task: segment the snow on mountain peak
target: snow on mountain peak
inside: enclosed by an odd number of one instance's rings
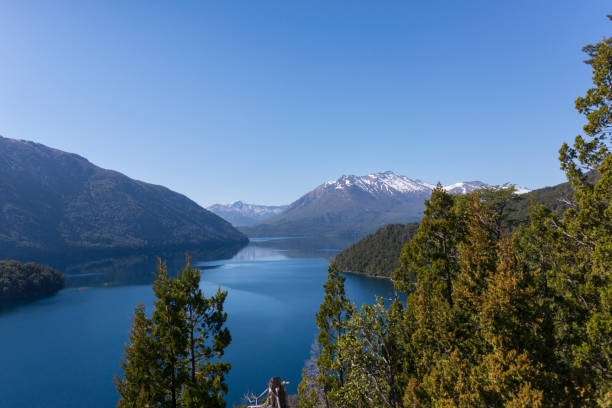
[[[467,182],[459,182],[448,186],[444,186],[443,189],[448,192],[452,194],[464,194],[469,193],[480,188],[487,187],[488,185],[482,182],[478,181],[471,181]]]
[[[443,187],[446,191],[452,194],[466,194],[474,191],[478,189],[488,187],[493,187],[489,185],[480,181],[470,181],[468,182],[461,182],[446,186]],[[513,186],[515,189],[515,194],[520,195],[525,194],[532,191],[524,187]]]
[[[353,186],[372,194],[377,195],[383,194],[386,195],[393,195],[399,193],[425,193],[430,191],[435,186],[418,180],[414,180],[402,175],[398,175],[389,170],[384,172],[374,173],[363,176],[348,175],[344,175],[335,181],[328,181],[321,186],[324,188],[332,188],[338,190],[342,190]]]
[[[522,195],[531,192],[532,190],[525,187],[515,186],[515,194],[520,195]]]
[[[344,175],[339,178],[335,181],[327,181],[319,187],[325,189],[341,190],[352,188],[357,188],[374,195],[392,196],[396,194],[427,193],[434,189],[435,185],[416,179],[412,179],[387,170],[382,172],[368,174],[364,176]],[[480,181],[466,181],[444,186],[443,189],[452,194],[465,194],[490,185]],[[531,190],[521,187],[516,187],[516,194],[525,194]]]
[[[231,202],[228,204],[215,204],[206,208],[209,210],[230,222],[231,223],[236,226],[244,226],[251,225],[266,218],[279,214],[287,208],[287,205],[275,206],[260,205],[247,203],[243,201],[240,200]]]

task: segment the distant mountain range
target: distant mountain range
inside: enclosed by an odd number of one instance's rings
[[[254,225],[239,228],[249,236],[315,235],[330,235],[359,237],[372,232],[384,225],[395,223],[406,223],[420,220],[424,207],[424,201],[429,198],[434,185],[417,179],[413,179],[388,171],[363,176],[345,175],[336,180],[324,183],[289,205],[287,209],[278,214],[263,220]],[[447,191],[457,194],[465,194],[488,185],[479,181],[457,183],[444,187]],[[530,190],[520,189],[523,193]]]
[[[66,254],[87,251],[91,252],[141,249],[172,248],[188,249],[243,244],[248,241],[245,236],[220,217],[202,208],[186,197],[163,187],[134,180],[118,172],[97,167],[81,156],[50,148],[37,143],[0,137],[0,258],[32,259],[35,255]]]
[[[289,207],[288,205],[272,206],[249,204],[242,201],[235,201],[228,204],[215,204],[206,208],[210,211],[221,217],[233,225],[238,227],[245,226],[250,226],[280,213]]]

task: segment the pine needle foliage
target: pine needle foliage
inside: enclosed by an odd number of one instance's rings
[[[123,377],[116,376],[115,383],[120,399],[117,406],[121,408],[135,407],[185,407],[225,407],[224,396],[227,392],[225,377],[231,367],[229,363],[219,361],[231,339],[228,329],[224,326],[228,315],[222,310],[228,292],[219,290],[210,297],[205,297],[200,288],[200,271],[192,267],[188,256],[186,268],[175,278],[169,277],[166,265],[159,260],[153,290],[156,296],[152,317],[147,317],[143,304],[136,307],[132,327],[121,364],[123,371]]]

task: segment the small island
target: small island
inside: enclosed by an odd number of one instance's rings
[[[64,276],[59,272],[47,266],[34,263],[23,263],[13,260],[0,260],[0,301],[33,298],[51,295],[64,287]]]

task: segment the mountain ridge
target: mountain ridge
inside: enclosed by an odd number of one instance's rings
[[[56,149],[31,141],[11,139],[0,136],[0,257],[27,257],[35,254],[172,247],[182,248],[206,246],[214,247],[230,244],[247,243],[247,238],[223,219],[204,209],[188,198],[165,187],[132,179],[117,171],[100,168],[81,156]]]
[[[384,171],[363,176],[343,175],[336,180],[324,182],[289,205],[286,210],[251,226],[241,227],[241,231],[250,236],[313,235],[361,236],[376,231],[379,227],[389,224],[415,222],[421,218],[424,205],[435,185],[388,171]],[[479,181],[457,183],[443,188],[453,193],[465,193],[488,185]]]
[[[235,226],[249,226],[266,219],[272,216],[280,213],[286,209],[289,205],[280,205],[276,206],[252,204],[239,200],[226,204],[214,204],[205,208],[229,222]]]

